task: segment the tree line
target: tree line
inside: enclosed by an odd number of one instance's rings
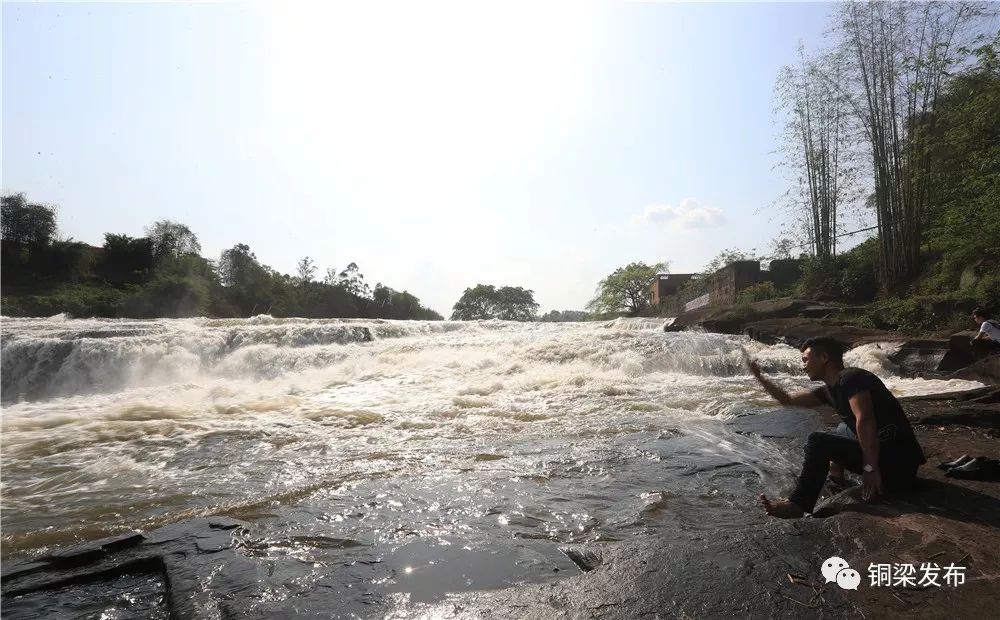
[[[28,315],[41,316],[67,312],[75,316],[152,318],[196,316],[247,317],[256,314],[318,318],[346,317],[441,320],[442,316],[423,306],[415,295],[378,283],[371,287],[354,261],[341,270],[327,269],[321,281],[316,279],[317,266],[309,256],[299,261],[296,275],[283,274],[260,262],[247,243],[239,243],[222,252],[218,260],[204,259],[197,235],[184,224],[166,219],[152,223],[141,237],[106,232],[102,247],[96,248],[77,241],[56,239],[56,216],[54,207],[28,201],[24,194],[3,195],[0,223],[2,230],[2,313],[8,316]]]

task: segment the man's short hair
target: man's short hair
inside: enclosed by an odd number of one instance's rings
[[[977,307],[972,311],[972,316],[977,316],[982,317],[986,319],[991,319],[992,317],[990,313],[986,308],[982,307]]]
[[[804,352],[807,349],[811,349],[815,354],[823,353],[827,354],[830,361],[842,366],[843,364],[844,345],[836,339],[829,337],[817,337],[806,340],[800,347],[800,351]]]

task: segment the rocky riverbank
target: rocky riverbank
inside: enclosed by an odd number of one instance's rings
[[[690,533],[562,548],[580,570],[566,578],[490,591],[462,592],[433,603],[420,603],[378,585],[393,580],[395,568],[381,566],[378,559],[325,566],[317,581],[315,568],[291,557],[279,562],[264,557],[249,525],[224,517],[187,521],[145,534],[134,533],[65,550],[29,563],[10,563],[3,568],[3,616],[21,619],[63,613],[99,614],[112,609],[116,617],[168,618],[374,617],[477,618],[693,618],[731,616],[785,618],[875,618],[917,613],[923,618],[981,618],[1000,588],[1000,483],[950,479],[933,465],[963,454],[997,456],[1000,427],[1000,389],[994,386],[963,393],[905,399],[905,404],[930,463],[922,469],[920,489],[873,505],[858,502],[855,488],[827,499],[814,517],[785,521],[761,517],[755,526],[712,533]],[[932,563],[965,566],[965,583],[955,586],[871,587],[868,578],[869,563]],[[821,578],[821,561],[832,555],[842,557],[863,576],[858,591],[846,590]],[[787,425],[762,413],[734,420],[737,432],[764,434]]]
[[[916,337],[902,333],[856,326],[852,321],[863,308],[852,306],[795,299],[779,299],[758,302],[738,307],[709,307],[682,313],[665,327],[665,331],[679,331],[695,328],[718,333],[746,335],[765,344],[785,343],[796,348],[811,337],[831,336],[852,348],[862,344],[883,343],[894,350],[889,357],[902,375],[944,378],[960,378],[991,383],[1000,382],[1000,357],[982,359],[973,351],[970,340],[977,332],[965,331],[940,337]]]

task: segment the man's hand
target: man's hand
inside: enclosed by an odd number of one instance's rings
[[[812,407],[821,405],[822,403],[819,398],[810,392],[804,391],[790,395],[784,390],[776,384],[764,376],[757,360],[751,358],[745,349],[743,349],[744,360],[749,371],[769,394],[780,403],[787,406],[793,406]]]
[[[880,471],[877,469],[870,472],[864,472],[862,478],[862,497],[864,501],[875,501],[881,496],[882,490],[882,480]]]

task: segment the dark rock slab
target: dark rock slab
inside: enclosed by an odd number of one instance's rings
[[[755,340],[768,344],[784,343],[797,348],[808,339],[823,336],[833,337],[851,348],[864,344],[879,342],[904,342],[908,338],[895,332],[845,325],[836,325],[805,318],[777,318],[749,322],[744,325],[743,332]]]
[[[25,607],[33,614],[44,611],[41,615],[60,615],[73,595],[57,596],[58,592],[70,592],[85,586],[96,592],[105,592],[110,601],[121,589],[120,582],[162,584],[166,609],[172,617],[189,618],[218,617],[219,601],[234,596],[246,596],[259,592],[264,583],[261,565],[246,558],[238,549],[248,530],[246,524],[226,517],[211,517],[170,525],[145,535],[134,533],[98,540],[70,547],[28,562],[5,562],[0,588],[6,617],[12,610],[25,609],[24,600],[33,601]],[[50,600],[52,608],[41,610],[38,600]],[[87,605],[100,604],[90,600]],[[212,588],[204,587],[210,581]]]
[[[954,378],[973,380],[993,385],[1000,385],[1000,356],[993,355],[989,357],[981,359],[951,375]]]

